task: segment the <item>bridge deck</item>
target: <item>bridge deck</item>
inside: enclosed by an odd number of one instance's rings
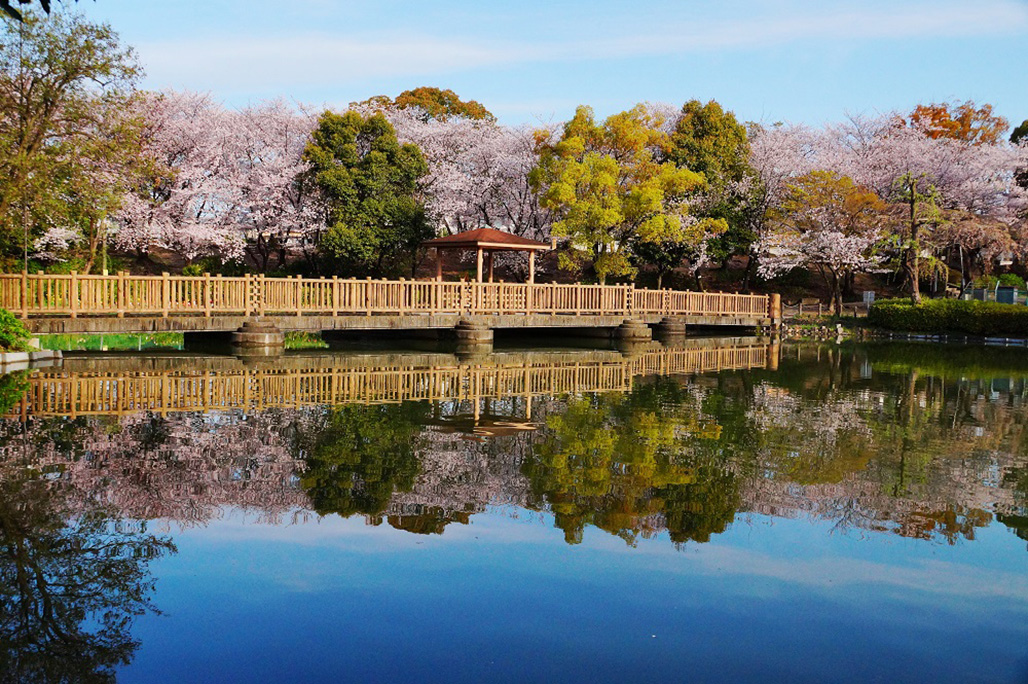
[[[88,333],[234,330],[250,317],[261,316],[285,330],[452,328],[461,317],[473,317],[489,327],[615,327],[629,317],[655,323],[665,317],[683,318],[688,325],[762,326],[780,320],[780,298],[773,296],[638,289],[630,285],[587,285],[365,280],[200,276],[130,276],[124,273],[112,276],[0,274],[0,305],[26,320],[35,333]]]

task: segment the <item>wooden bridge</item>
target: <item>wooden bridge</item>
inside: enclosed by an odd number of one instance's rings
[[[236,330],[247,320],[257,316],[282,330],[453,328],[460,319],[472,318],[486,328],[538,327],[614,327],[629,319],[651,324],[669,318],[691,325],[762,326],[780,321],[780,297],[774,296],[638,289],[630,285],[599,285],[382,280],[279,278],[259,277],[151,275],[0,274],[0,305],[22,318],[33,333],[199,332]]]
[[[63,369],[37,371],[28,377],[29,388],[12,414],[21,417],[115,415],[220,410],[260,411],[266,409],[354,403],[392,403],[406,401],[472,401],[477,406],[479,399],[503,399],[630,390],[637,376],[693,374],[725,370],[776,367],[778,346],[753,337],[731,342],[700,340],[683,347],[655,347],[627,358],[614,351],[499,353],[482,362],[462,363],[452,354],[351,355],[323,354],[291,354],[253,368],[232,357],[68,357]]]

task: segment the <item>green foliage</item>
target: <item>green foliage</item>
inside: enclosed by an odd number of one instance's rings
[[[179,350],[183,348],[183,333],[163,332],[161,333],[137,334],[124,333],[120,334],[96,334],[88,335],[66,334],[46,335],[40,336],[41,348],[66,351],[137,350],[172,349]]]
[[[326,349],[330,346],[321,336],[319,332],[297,331],[285,331],[285,348],[291,350],[318,349]]]
[[[734,478],[720,479],[719,468],[706,468],[706,462],[697,458],[689,447],[697,441],[716,440],[721,431],[716,422],[698,413],[688,391],[671,378],[659,378],[624,395],[610,394],[567,399],[566,410],[549,417],[544,435],[522,467],[531,487],[533,508],[548,506],[568,543],[580,543],[585,526],[591,524],[633,543],[647,517],[663,513],[668,517],[672,537],[677,543],[693,539],[706,541],[712,533],[722,532],[733,517],[738,494]]]
[[[1010,137],[1010,141],[1015,144],[1019,144],[1023,141],[1028,140],[1028,119],[1026,119],[1014,129]]]
[[[29,385],[26,375],[27,371],[20,371],[18,372],[10,373],[0,376],[0,415],[7,415],[13,408],[22,398]]]
[[[908,375],[915,372],[919,377],[958,378],[966,380],[991,380],[997,378],[1028,377],[1028,358],[1023,349],[1008,347],[991,347],[986,355],[980,346],[919,343],[890,342],[866,343],[862,346],[873,361],[873,371],[898,375]]]
[[[132,50],[122,45],[117,34],[106,24],[93,24],[76,15],[57,13],[45,20],[27,13],[23,23],[6,22],[0,35],[0,191],[0,253],[20,255],[28,242],[55,225],[80,230],[82,240],[77,248],[84,251],[87,265],[91,265],[105,237],[108,216],[118,208],[140,162],[142,123],[134,104],[133,86],[140,73]]]
[[[1005,273],[998,276],[994,275],[981,275],[972,282],[972,287],[978,289],[985,289],[992,290],[998,286],[1005,286],[1014,287],[1024,291],[1026,285],[1025,280],[1016,274],[1010,273]]]
[[[419,181],[428,171],[427,163],[419,148],[411,144],[399,145],[394,128],[381,113],[364,117],[352,111],[341,114],[325,111],[303,156],[310,165],[313,179],[327,201],[329,209],[328,230],[320,245],[321,252],[330,262],[335,272],[345,275],[381,275],[398,271],[401,267],[413,269],[416,251],[421,243],[434,235],[424,208],[418,199]]]
[[[540,194],[540,204],[558,214],[551,230],[555,236],[568,238],[567,247],[560,254],[561,267],[575,269],[590,260],[600,283],[611,277],[635,275],[632,248],[643,243],[698,246],[710,225],[686,221],[689,211],[684,197],[703,183],[701,174],[656,159],[656,153],[667,147],[667,136],[658,129],[658,121],[640,105],[596,123],[591,108],[579,106],[574,117],[566,123],[560,140],[554,144],[541,140],[539,164],[530,173],[531,184]]]
[[[356,514],[381,516],[395,491],[409,491],[420,469],[416,443],[430,412],[430,404],[410,402],[404,404],[371,406],[348,405],[332,408],[325,412],[318,424],[302,431],[298,437],[297,450],[304,457],[307,467],[300,481],[314,508],[321,515],[335,513],[345,517]]]
[[[737,254],[747,254],[757,236],[752,227],[756,203],[750,195],[756,187],[756,175],[749,163],[750,149],[746,127],[739,123],[731,111],[726,111],[714,99],[704,105],[695,99],[685,104],[670,140],[669,159],[679,166],[704,175],[704,202],[692,210],[697,216],[724,221],[725,229],[710,240],[707,253],[715,260],[723,261]]]
[[[10,352],[17,351],[26,351],[29,349],[28,344],[31,335],[24,325],[22,321],[9,311],[4,309],[0,309],[0,351]]]
[[[667,157],[678,166],[704,175],[704,187],[713,190],[722,189],[730,183],[741,181],[754,173],[748,163],[750,149],[745,126],[739,123],[732,112],[724,110],[714,99],[704,105],[697,100],[691,100],[684,105],[675,129],[670,138],[670,147]]]
[[[1022,305],[1002,304],[993,302],[970,301],[951,299],[925,300],[915,305],[908,300],[883,300],[875,302],[868,314],[868,322],[875,326],[892,330],[933,333],[951,332],[982,336],[1006,335],[1011,336],[1028,336],[1028,307]]]

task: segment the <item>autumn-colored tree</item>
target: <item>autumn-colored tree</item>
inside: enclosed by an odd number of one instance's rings
[[[632,245],[643,243],[683,243],[695,238],[687,229],[691,221],[686,195],[703,184],[703,175],[669,162],[658,162],[657,153],[665,155],[669,137],[659,129],[659,122],[640,105],[597,123],[590,107],[579,107],[557,142],[550,142],[548,132],[539,139],[539,162],[530,175],[531,184],[540,192],[540,205],[554,211],[557,218],[552,227],[553,235],[568,239],[560,255],[561,267],[576,268],[588,260],[601,283],[611,276],[634,275]]]
[[[923,130],[932,139],[947,138],[963,141],[975,145],[992,145],[1000,142],[1010,125],[1005,118],[993,114],[993,107],[989,104],[978,105],[969,99],[963,103],[934,103],[927,105],[918,105],[909,116],[912,125]]]
[[[787,193],[773,220],[775,227],[762,241],[761,274],[772,276],[799,266],[810,267],[817,271],[831,292],[833,311],[838,314],[842,309],[842,287],[845,277],[852,271],[865,269],[877,263],[873,250],[880,237],[878,230],[885,204],[875,193],[832,171],[815,170],[801,176],[788,185]]]
[[[388,109],[393,108],[400,109],[417,108],[420,112],[420,118],[425,121],[432,120],[444,121],[456,117],[477,120],[495,121],[495,116],[476,100],[463,101],[453,90],[434,87],[423,86],[401,92],[394,100],[384,95],[375,96],[362,102],[352,104],[354,108]]]

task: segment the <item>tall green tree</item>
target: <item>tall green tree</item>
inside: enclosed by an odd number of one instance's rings
[[[702,185],[703,175],[660,160],[668,145],[668,136],[659,129],[660,122],[640,105],[597,123],[590,107],[579,107],[574,117],[565,124],[560,140],[552,142],[540,134],[538,165],[530,172],[531,185],[540,195],[541,206],[554,211],[559,219],[553,223],[552,234],[568,239],[559,257],[562,268],[577,268],[590,261],[597,278],[604,283],[608,277],[635,275],[632,246],[644,243],[684,243],[690,241],[688,193]]]
[[[1028,140],[1028,119],[1026,119],[1014,129],[1010,137],[1010,141],[1015,144],[1019,144],[1024,140]]]
[[[149,564],[177,551],[170,539],[148,534],[146,526],[120,525],[115,512],[85,497],[85,504],[72,502],[69,489],[56,488],[44,478],[28,476],[29,468],[17,473],[6,467],[0,478],[0,682],[114,682],[117,670],[130,662],[141,643],[131,635],[135,617],[157,610],[152,601],[154,581]]]
[[[410,491],[420,470],[418,452],[419,440],[430,410],[428,403],[407,402],[401,404],[369,406],[349,405],[332,408],[298,436],[297,451],[305,457],[306,469],[301,479],[301,485],[310,498],[312,507],[321,515],[333,513],[346,517],[356,514],[372,516],[380,520],[396,491]]]
[[[382,275],[404,266],[413,270],[416,266],[415,254],[420,244],[433,235],[424,207],[417,198],[419,180],[429,171],[424,156],[415,144],[399,144],[393,127],[380,112],[366,117],[352,110],[341,114],[325,111],[304,153],[313,181],[326,203],[329,228],[321,242],[322,252],[331,260],[334,270],[353,275]]]
[[[109,211],[110,202],[99,202],[96,193],[110,189],[121,176],[121,167],[139,141],[123,127],[140,72],[131,49],[122,45],[116,33],[106,24],[95,24],[73,15],[57,13],[45,20],[27,13],[22,23],[7,21],[0,35],[0,248],[8,259],[27,247],[32,237],[52,227],[79,228],[86,212],[96,216],[99,204]]]
[[[920,282],[922,275],[922,266],[927,262],[930,268],[937,268],[943,265],[934,257],[926,255],[926,242],[933,230],[948,223],[940,206],[940,196],[936,187],[923,178],[912,173],[907,173],[897,179],[893,187],[893,200],[903,205],[906,209],[905,216],[896,228],[895,235],[896,248],[912,301],[915,305],[921,301]]]
[[[693,204],[693,213],[700,217],[724,222],[724,231],[710,240],[709,249],[710,257],[723,262],[735,255],[746,254],[757,237],[752,225],[752,215],[755,204],[751,195],[756,182],[756,175],[749,163],[750,149],[746,127],[737,120],[733,112],[726,110],[717,102],[712,100],[704,104],[696,99],[685,103],[670,139],[669,159],[679,166],[703,174],[705,182],[700,189],[701,199]]]

